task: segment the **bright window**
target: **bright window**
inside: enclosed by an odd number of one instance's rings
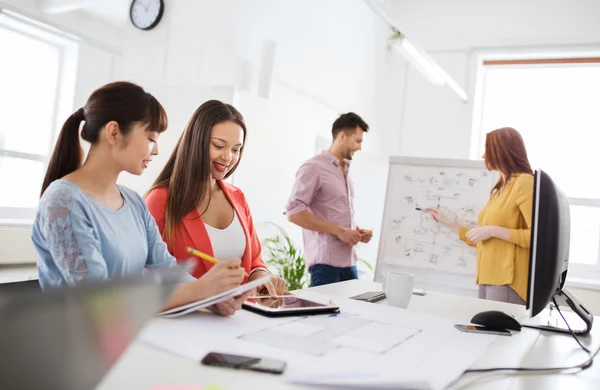
[[[532,167],[544,169],[565,193],[571,204],[571,233],[570,272],[575,271],[576,276],[590,276],[589,272],[600,272],[599,250],[600,244],[600,187],[597,170],[600,166],[600,152],[597,146],[600,139],[600,111],[597,106],[600,101],[600,58],[581,58],[536,59],[532,60],[495,60],[483,61],[479,87],[481,99],[475,113],[474,144],[480,146],[472,151],[474,158],[480,158],[484,149],[485,133],[494,129],[507,126],[516,128],[524,138]]]
[[[17,15],[0,13],[0,50],[2,57],[0,64],[0,73],[2,80],[0,91],[0,106],[2,110],[0,117],[0,181],[4,190],[0,192],[0,220],[22,219],[27,220],[32,219],[39,200],[39,194],[47,163],[57,134],[60,128],[59,117],[64,118],[70,98],[72,108],[73,89],[68,87],[75,74],[65,74],[67,69],[72,70],[76,48],[74,42],[46,29],[40,24],[25,18],[20,19]]]

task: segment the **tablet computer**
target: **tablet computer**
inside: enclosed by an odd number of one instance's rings
[[[247,299],[242,306],[246,310],[270,317],[309,315],[332,313],[339,311],[339,307],[331,304],[325,304],[305,299],[292,295],[283,295],[276,297],[271,297],[267,296],[261,297],[252,297]]]

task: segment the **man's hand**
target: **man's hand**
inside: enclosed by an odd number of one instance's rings
[[[357,244],[361,239],[361,234],[356,230],[349,228],[339,227],[335,234],[336,237],[347,244],[353,246]]]
[[[371,230],[362,229],[357,226],[356,229],[359,232],[360,236],[360,242],[365,243],[367,243],[371,241],[373,235],[373,231]]]

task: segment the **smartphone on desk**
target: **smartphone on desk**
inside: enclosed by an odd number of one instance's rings
[[[267,359],[256,357],[245,356],[221,353],[217,352],[210,352],[202,359],[201,364],[212,366],[227,367],[237,369],[242,369],[277,374],[282,374],[286,366],[286,362],[275,359]]]
[[[381,292],[377,291],[378,292],[367,292],[350,297],[350,299],[352,299],[364,301],[373,303],[386,298],[385,292]]]
[[[477,325],[466,325],[456,324],[455,327],[459,330],[465,332],[477,333],[482,334],[489,334],[498,335],[511,336],[512,332],[509,330],[503,330],[491,329],[483,326]]]

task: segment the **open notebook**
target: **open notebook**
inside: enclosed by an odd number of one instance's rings
[[[217,303],[225,301],[229,299],[240,295],[252,289],[264,284],[270,280],[270,275],[265,276],[253,281],[239,286],[208,298],[183,305],[160,312],[158,315],[165,318],[174,318],[211,306]]]

